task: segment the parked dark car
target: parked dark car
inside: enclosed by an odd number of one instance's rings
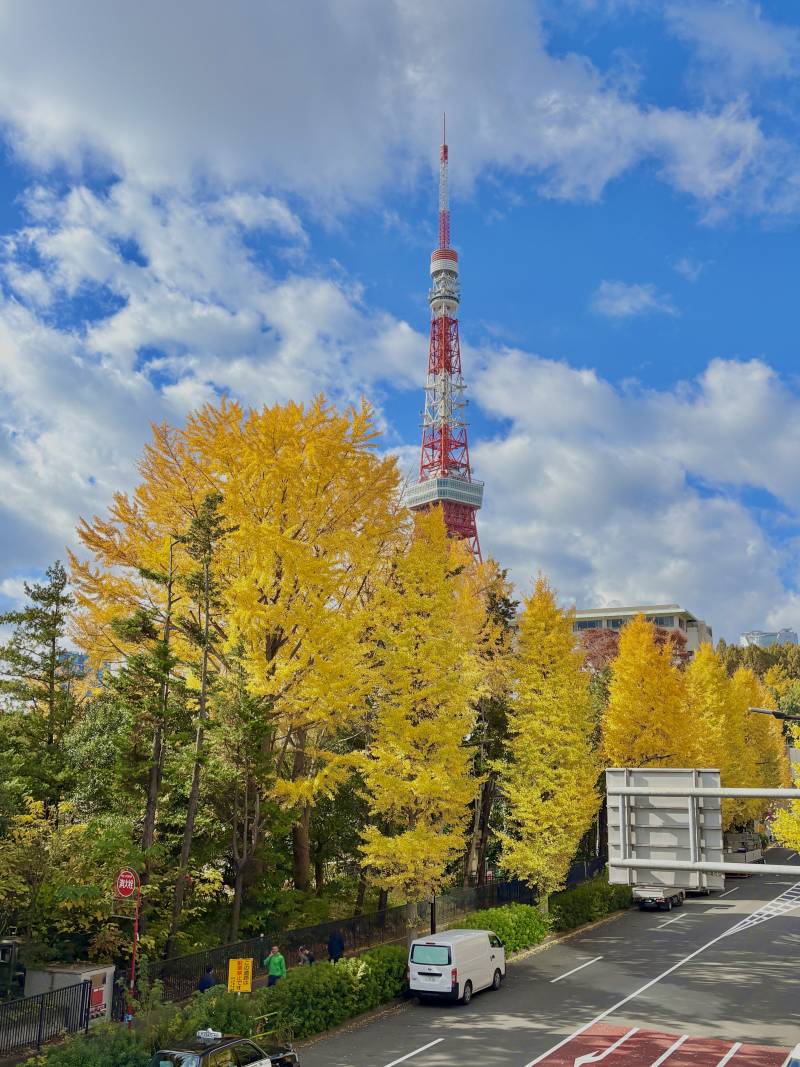
[[[300,1063],[297,1054],[288,1043],[265,1049],[252,1039],[235,1035],[224,1035],[214,1030],[200,1030],[194,1040],[177,1044],[172,1048],[157,1051],[150,1061],[148,1067],[295,1067]]]

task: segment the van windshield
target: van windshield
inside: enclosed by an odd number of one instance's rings
[[[450,950],[448,946],[421,944],[417,943],[412,947],[411,962],[418,964],[436,965],[443,966],[450,964]]]

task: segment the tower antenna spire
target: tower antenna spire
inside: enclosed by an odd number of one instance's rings
[[[466,541],[474,557],[480,562],[481,556],[476,523],[476,514],[483,501],[483,482],[473,481],[469,455],[464,393],[466,387],[462,376],[458,318],[460,297],[458,255],[450,246],[450,219],[448,189],[448,148],[446,140],[446,114],[443,114],[443,138],[440,150],[439,201],[439,242],[431,257],[430,270],[432,286],[429,292],[431,322],[428,373],[426,382],[419,475],[418,481],[407,488],[405,502],[414,511],[425,511],[435,506],[441,508],[448,533],[452,537]]]
[[[448,176],[448,147],[446,141],[446,112],[443,116],[443,139],[440,149],[439,200],[439,249],[448,249],[450,244],[450,222]]]

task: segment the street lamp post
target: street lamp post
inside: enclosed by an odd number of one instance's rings
[[[752,707],[748,708],[748,712],[752,713],[767,714],[781,720],[793,722],[800,722],[800,715],[793,714],[782,712],[776,710],[763,708],[756,708]]]

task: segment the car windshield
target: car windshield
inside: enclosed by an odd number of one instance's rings
[[[444,966],[450,963],[450,951],[449,947],[445,946],[425,944],[415,944],[412,949],[411,958],[412,963]]]
[[[148,1067],[199,1067],[200,1063],[200,1057],[196,1054],[191,1052],[173,1051],[158,1051],[149,1062]]]

